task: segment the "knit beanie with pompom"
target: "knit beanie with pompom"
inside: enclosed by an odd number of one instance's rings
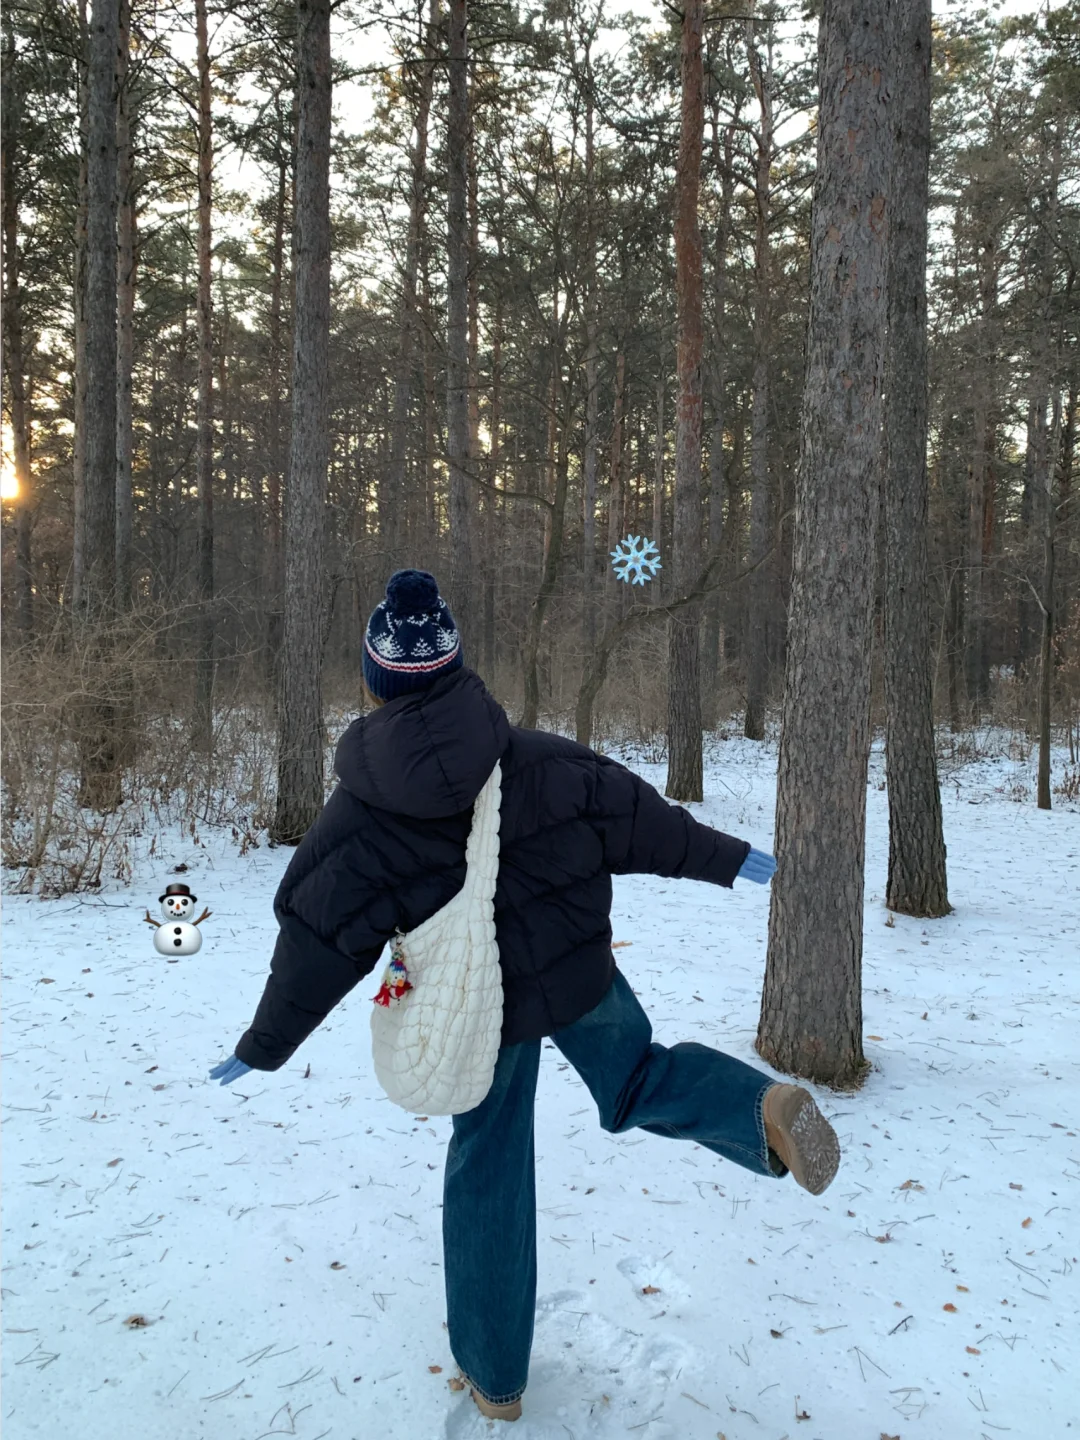
[[[430,573],[410,568],[396,572],[388,582],[385,599],[376,607],[368,622],[364,641],[363,674],[370,693],[384,701],[427,688],[437,679],[463,666],[460,638],[452,614],[439,593],[437,582]]]

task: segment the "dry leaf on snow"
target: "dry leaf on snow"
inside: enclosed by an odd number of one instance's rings
[[[448,1381],[448,1386],[451,1391],[458,1392],[463,1391],[465,1387],[464,1381],[457,1377],[451,1377]]]
[[[980,1355],[981,1353],[980,1349],[969,1345],[965,1347],[967,1353],[974,1355]]]
[[[642,1288],[641,1293],[645,1295],[652,1295],[661,1293],[659,1288],[651,1285],[647,1285]]]
[[[335,1261],[331,1263],[330,1268],[333,1270],[342,1270],[346,1268],[343,1262]]]
[[[438,1374],[442,1373],[442,1366],[433,1364],[428,1367],[430,1373],[434,1374]]]
[[[943,1310],[950,1313],[957,1313],[957,1307],[951,1303],[947,1303],[943,1305]]]

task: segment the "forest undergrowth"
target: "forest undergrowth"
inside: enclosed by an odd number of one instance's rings
[[[210,747],[197,745],[190,658],[185,648],[185,614],[170,611],[125,616],[114,624],[108,665],[99,664],[103,646],[77,642],[59,625],[49,640],[32,648],[7,646],[2,661],[2,858],[4,890],[50,897],[100,890],[129,882],[137,854],[153,858],[159,833],[181,829],[197,845],[206,831],[227,832],[241,853],[268,843],[276,786],[276,727],[272,686],[246,655],[219,666]],[[1017,804],[1035,804],[1035,685],[1004,670],[995,673],[990,708],[977,722],[954,728],[942,714],[936,733],[941,786],[956,784],[965,768],[985,761],[1012,761],[1008,794]],[[601,693],[593,741],[595,748],[633,763],[660,764],[668,759],[665,726],[666,675],[662,648],[628,646]],[[104,811],[82,804],[80,762],[84,726],[100,725],[102,709],[111,718],[121,776],[117,807]],[[1080,805],[1080,706],[1063,683],[1053,735],[1055,758],[1051,791],[1055,804]],[[705,762],[721,758],[723,743],[742,734],[743,703],[737,665],[720,666],[712,727],[705,734]],[[327,775],[332,786],[334,748],[343,730],[363,709],[362,688],[349,672],[329,676],[325,723]],[[540,725],[573,736],[573,711],[549,687]],[[493,690],[516,718],[516,674],[494,677]],[[775,750],[779,737],[779,710],[774,703],[763,743]],[[875,744],[883,744],[883,713],[875,695]]]

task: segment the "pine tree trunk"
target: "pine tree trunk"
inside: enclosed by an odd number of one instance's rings
[[[886,903],[890,909],[924,918],[949,913],[940,793],[936,763],[927,545],[928,484],[927,465],[928,388],[926,274],[930,136],[931,0],[909,0],[896,11],[894,100],[898,111],[893,143],[888,251],[889,315],[885,394],[885,500],[884,673],[887,717],[887,771],[890,838]]]
[[[450,490],[449,503],[451,562],[450,598],[467,652],[472,622],[473,559],[472,526],[473,495],[470,482],[468,313],[469,286],[468,156],[470,123],[468,83],[468,0],[449,0],[449,94],[447,148],[448,163],[447,296],[446,368],[447,372],[447,423],[446,446]]]
[[[1043,469],[1038,478],[1040,483],[1039,506],[1043,547],[1040,608],[1042,617],[1038,706],[1037,807],[1044,810],[1051,810],[1051,713],[1053,670],[1053,644],[1055,624],[1055,515],[1054,474],[1061,441],[1062,401],[1061,392],[1056,391],[1053,403],[1052,437]]]
[[[724,524],[726,483],[723,442],[727,419],[726,408],[727,335],[726,312],[727,288],[726,262],[734,186],[734,122],[725,127],[723,147],[720,142],[719,97],[717,93],[712,112],[712,149],[714,165],[720,178],[720,203],[713,248],[713,328],[710,373],[712,406],[712,430],[709,451],[708,545],[710,557],[718,556],[724,545]],[[718,717],[718,681],[723,600],[719,591],[705,603],[702,680],[703,718],[706,730],[715,729]]]
[[[666,377],[664,371],[662,353],[660,370],[657,377],[655,393],[655,422],[652,499],[652,538],[658,550],[662,551],[664,547],[665,475],[666,424],[665,419]],[[659,593],[662,582],[662,570],[653,581],[651,587],[655,598]]]
[[[132,488],[133,434],[132,391],[134,352],[134,325],[136,232],[131,115],[132,100],[129,74],[130,12],[129,0],[119,0],[118,95],[117,101],[118,199],[118,269],[117,280],[118,314],[116,522],[116,584],[118,605],[125,610],[132,604],[133,493]]]
[[[539,663],[540,646],[544,622],[559,579],[565,529],[565,515],[568,492],[568,418],[572,411],[572,386],[564,394],[561,377],[564,360],[565,333],[559,314],[559,288],[557,284],[553,289],[551,326],[552,346],[552,365],[547,444],[550,502],[546,510],[544,554],[540,585],[528,615],[523,653],[523,676],[524,700],[521,724],[524,728],[535,728],[538,722],[540,699]]]
[[[1041,366],[1033,366],[1027,409],[1024,475],[1020,509],[1020,522],[1022,563],[1034,560],[1035,546],[1033,523],[1037,504],[1036,477],[1040,471],[1041,453],[1045,448],[1047,411],[1049,400],[1049,377]],[[1017,677],[1025,680],[1029,675],[1032,656],[1036,606],[1030,588],[1022,583],[1017,592],[1017,624],[1014,666]]]
[[[703,0],[685,0],[681,52],[681,128],[676,187],[675,247],[678,318],[676,426],[673,545],[676,593],[687,591],[701,571],[702,346],[702,246],[698,208],[704,124],[704,71],[702,50]],[[703,797],[703,776],[699,630],[700,604],[674,613],[669,623],[668,736],[669,755],[666,794],[677,801],[700,801]]]
[[[7,78],[3,87],[2,218],[4,275],[2,310],[2,338],[4,371],[8,386],[12,445],[16,486],[15,505],[17,624],[21,640],[30,641],[34,628],[32,540],[31,523],[34,503],[30,429],[25,365],[19,235],[19,200],[15,170],[16,148],[21,144],[18,132],[22,96],[17,94],[11,75],[15,47],[9,13],[4,22],[4,71]]]
[[[328,383],[330,308],[330,158],[331,118],[330,0],[297,0],[298,133],[296,163],[293,263],[294,285],[291,447],[285,497],[285,606],[278,733],[278,789],[272,837],[277,843],[298,843],[317,817],[324,802],[324,719],[322,711],[323,601],[323,544],[329,450]]]
[[[207,26],[207,0],[195,0],[198,86],[197,159],[198,192],[197,225],[197,325],[198,366],[196,478],[198,514],[196,579],[198,602],[195,679],[194,748],[209,755],[213,736],[213,692],[215,659],[213,491],[214,467],[212,256],[211,228],[213,144],[211,109],[211,86]]]
[[[417,360],[418,282],[427,190],[427,160],[430,112],[435,74],[435,38],[440,20],[440,0],[430,0],[429,20],[414,121],[414,141],[410,157],[410,197],[398,329],[398,345],[395,368],[390,460],[381,490],[384,538],[388,553],[387,570],[398,569],[408,536],[406,496],[406,470],[408,447],[408,425]]]
[[[271,256],[271,288],[268,324],[269,331],[268,422],[266,475],[267,479],[267,552],[262,580],[264,589],[263,610],[266,625],[264,659],[264,674],[273,695],[279,695],[283,570],[282,499],[285,458],[283,415],[284,401],[284,352],[283,297],[285,286],[285,224],[288,195],[289,168],[288,157],[279,137],[278,171]]]
[[[502,519],[501,502],[495,489],[488,492],[485,503],[487,530],[486,541],[487,553],[483,582],[482,652],[483,672],[493,684],[496,661],[496,599],[499,531]],[[497,487],[501,462],[502,425],[503,303],[501,293],[495,295],[492,331],[491,402],[490,409],[490,448],[488,458],[488,480],[491,487]]]
[[[744,481],[744,463],[746,436],[746,414],[741,406],[735,413],[732,426],[733,434],[732,455],[726,471],[726,489],[724,539],[726,573],[733,577],[739,570],[746,527],[746,491]],[[731,666],[742,659],[742,641],[746,628],[743,613],[746,591],[745,585],[732,585],[722,601],[722,613],[724,618],[723,651],[725,661]]]
[[[86,408],[88,377],[86,333],[88,230],[89,98],[90,30],[87,14],[87,0],[78,0],[79,55],[76,67],[79,122],[79,155],[73,275],[73,487],[73,541],[71,605],[76,616],[83,611],[86,549]]]
[[[819,34],[820,101],[812,224],[810,309],[796,510],[791,609],[779,765],[775,848],[780,863],[772,895],[767,962],[757,1046],[763,1057],[780,1070],[837,1085],[857,1084],[863,1073],[861,988],[866,782],[870,740],[870,692],[875,540],[878,520],[882,385],[886,315],[887,205],[892,120],[888,81],[889,0],[825,0]]]
[[[613,551],[623,537],[623,497],[622,488],[624,443],[623,439],[626,378],[626,354],[621,340],[616,355],[613,413],[613,422],[609,457],[608,552]]]
[[[751,74],[759,104],[755,189],[754,310],[751,433],[751,493],[749,561],[752,569],[747,588],[746,682],[747,694],[744,733],[747,739],[764,740],[769,671],[766,622],[770,591],[770,572],[764,560],[769,548],[772,502],[769,456],[770,436],[770,298],[771,286],[769,232],[771,213],[771,169],[773,153],[773,115],[771,38],[767,63],[763,64],[755,45],[753,27],[748,25],[748,53]]]
[[[967,547],[968,584],[964,610],[966,626],[964,658],[968,705],[972,721],[978,720],[989,697],[989,644],[986,588],[995,528],[996,384],[994,357],[998,284],[997,233],[977,208],[976,214],[980,222],[977,262],[980,303],[978,330],[981,354],[974,382],[975,398],[973,409],[974,444],[970,478]]]
[[[584,679],[589,670],[596,641],[599,598],[597,592],[596,520],[599,452],[599,332],[596,242],[595,109],[589,46],[585,49],[585,179],[586,227],[585,328],[586,338],[585,371],[586,394],[584,443],[582,463],[583,511],[583,538],[582,542]]]
[[[89,656],[98,692],[84,704],[80,726],[80,804],[99,811],[113,811],[121,800],[121,773],[118,759],[108,626],[115,608],[116,392],[117,388],[116,61],[118,38],[118,7],[115,0],[95,0],[91,13],[88,67],[86,329],[85,455],[83,519],[84,546],[80,617],[88,627]]]
[[[115,597],[116,384],[117,367],[116,100],[116,59],[118,40],[118,7],[115,0],[95,0],[91,12],[88,88],[86,340],[88,368],[85,431],[85,540],[83,613],[91,621],[108,619]]]

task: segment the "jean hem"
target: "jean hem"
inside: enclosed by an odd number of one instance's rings
[[[768,1144],[766,1134],[763,1110],[765,1097],[775,1082],[769,1080],[759,1092],[755,1104],[755,1119],[761,1142],[760,1156],[763,1167],[762,1173],[773,1178],[783,1178],[789,1173],[788,1168]]]
[[[490,1405],[507,1405],[518,1401],[524,1393],[525,1386],[503,1395],[496,1395],[490,1394],[470,1378],[466,1371],[461,1369],[461,1378],[466,1385]]]

